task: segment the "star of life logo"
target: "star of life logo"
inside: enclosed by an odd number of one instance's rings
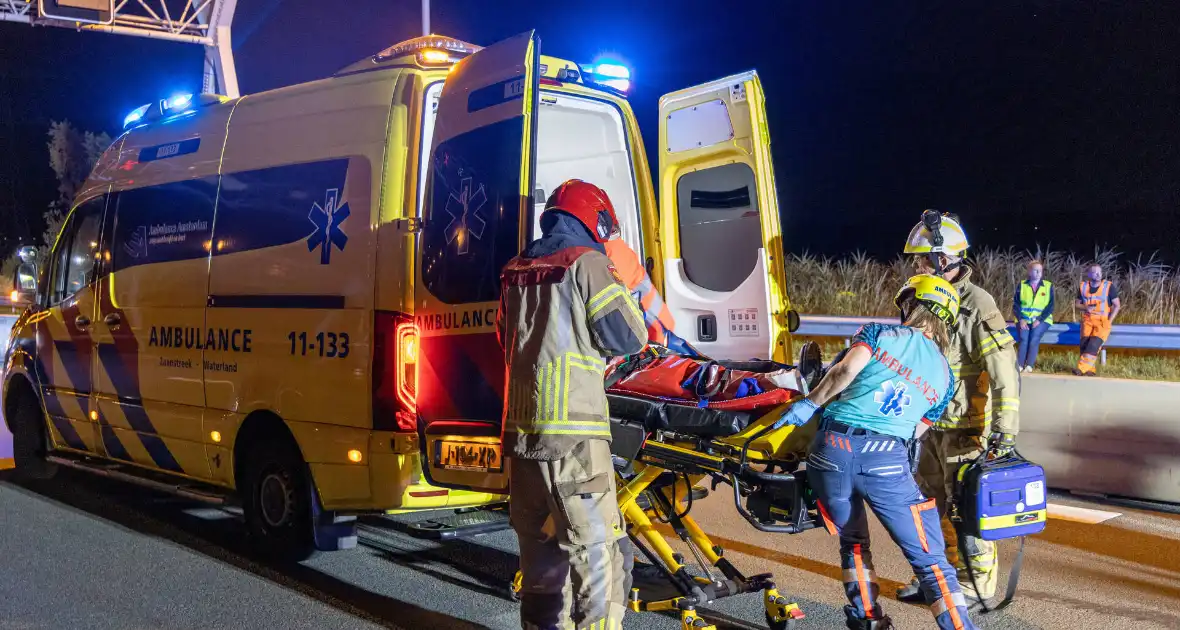
[[[880,403],[879,412],[884,415],[901,416],[912,403],[912,397],[907,394],[908,385],[902,380],[894,382],[886,381],[881,386],[880,390],[874,394],[874,401]]]
[[[313,251],[318,247],[320,251],[320,262],[325,265],[330,263],[330,257],[334,246],[342,252],[347,244],[348,238],[339,225],[350,216],[350,210],[347,202],[337,207],[339,195],[339,189],[328,189],[325,194],[325,200],[322,207],[318,202],[313,204],[308,216],[309,220],[315,227],[307,242],[309,252]]]
[[[470,239],[481,240],[487,223],[480,212],[487,200],[484,184],[480,184],[473,191],[473,181],[471,177],[462,178],[459,191],[450,193],[445,209],[451,218],[445,229],[448,244],[457,241],[457,254],[468,254]]]

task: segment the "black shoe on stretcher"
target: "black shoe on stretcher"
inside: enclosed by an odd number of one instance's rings
[[[802,345],[797,368],[800,378],[806,383],[809,391],[814,389],[822,379],[824,372],[824,368],[821,351],[819,346],[816,342],[810,341]]]

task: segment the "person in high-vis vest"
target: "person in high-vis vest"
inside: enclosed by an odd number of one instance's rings
[[[793,404],[775,426],[805,424],[821,406],[826,404],[807,458],[808,481],[815,492],[820,515],[830,534],[839,536],[844,589],[850,604],[845,607],[846,625],[850,630],[888,630],[893,624],[878,602],[879,590],[871,551],[868,512],[870,508],[902,551],[920,580],[920,589],[940,629],[947,630],[974,629],[959,582],[946,556],[935,501],[923,495],[910,472],[913,468],[911,445],[940,417],[953,396],[954,380],[944,353],[951,343],[949,329],[960,313],[960,299],[950,282],[929,274],[911,277],[894,298],[901,315],[901,324],[868,323],[855,334],[851,347],[808,395]]]
[[[1038,260],[1031,260],[1027,266],[1027,279],[1019,284],[1014,295],[1013,310],[1017,323],[1020,338],[1017,361],[1018,369],[1023,372],[1032,372],[1035,366],[1041,339],[1053,322],[1054,294],[1052,282],[1043,279],[1043,264]]]
[[[1114,322],[1121,307],[1121,303],[1116,286],[1110,280],[1104,280],[1102,267],[1095,263],[1088,267],[1087,276],[1080,285],[1076,305],[1082,312],[1080,358],[1074,370],[1074,375],[1085,376],[1096,376],[1096,367],[1098,355],[1109,336]]]
[[[618,271],[625,285],[639,304],[643,312],[648,333],[648,342],[664,346],[680,354],[695,357],[700,355],[688,342],[674,333],[675,321],[667,305],[653,283],[639,255],[621,237],[620,225],[616,215],[611,217],[615,224],[615,229],[609,240],[604,243],[606,253]]]
[[[604,372],[608,358],[640,352],[646,345],[647,333],[643,315],[602,248],[614,228],[609,199],[600,188],[579,180],[569,180],[557,188],[549,198],[541,218],[542,235],[502,269],[497,332],[505,354],[507,376],[503,445],[510,462],[510,522],[519,540],[521,574],[521,623],[523,630],[575,629],[620,630],[626,605],[627,562],[618,540],[626,535],[617,503],[608,407],[604,386]]]
[[[952,497],[957,483],[956,476],[962,464],[974,460],[989,446],[1000,456],[1012,451],[1019,428],[1019,400],[1020,376],[1017,369],[1015,343],[993,296],[971,281],[972,269],[964,264],[969,242],[956,216],[927,209],[910,233],[903,251],[910,256],[915,272],[937,275],[952,283],[962,299],[960,315],[951,329],[952,342],[947,357],[956,380],[955,395],[941,418],[936,422],[924,440],[918,470],[919,484],[925,494],[934,498],[941,517],[947,556],[958,572],[958,579],[967,598],[979,602],[994,598],[998,579],[998,559],[994,543],[970,536],[963,540],[966,558],[960,553],[957,532],[948,517],[948,499]],[[898,591],[899,600],[915,603],[924,599],[917,578]]]

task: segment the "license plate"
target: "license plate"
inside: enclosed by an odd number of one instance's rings
[[[438,467],[448,470],[476,472],[501,472],[503,467],[501,455],[501,444],[494,444],[444,440],[438,442],[435,461]]]

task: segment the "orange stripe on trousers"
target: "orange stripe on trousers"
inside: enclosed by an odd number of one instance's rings
[[[953,625],[956,630],[963,630],[963,623],[953,599],[944,575],[938,565],[932,565],[931,568],[934,573]]]
[[[874,619],[873,609],[876,608],[870,600],[870,591],[862,557],[860,544],[853,544],[853,558],[861,597],[866,619]]]

